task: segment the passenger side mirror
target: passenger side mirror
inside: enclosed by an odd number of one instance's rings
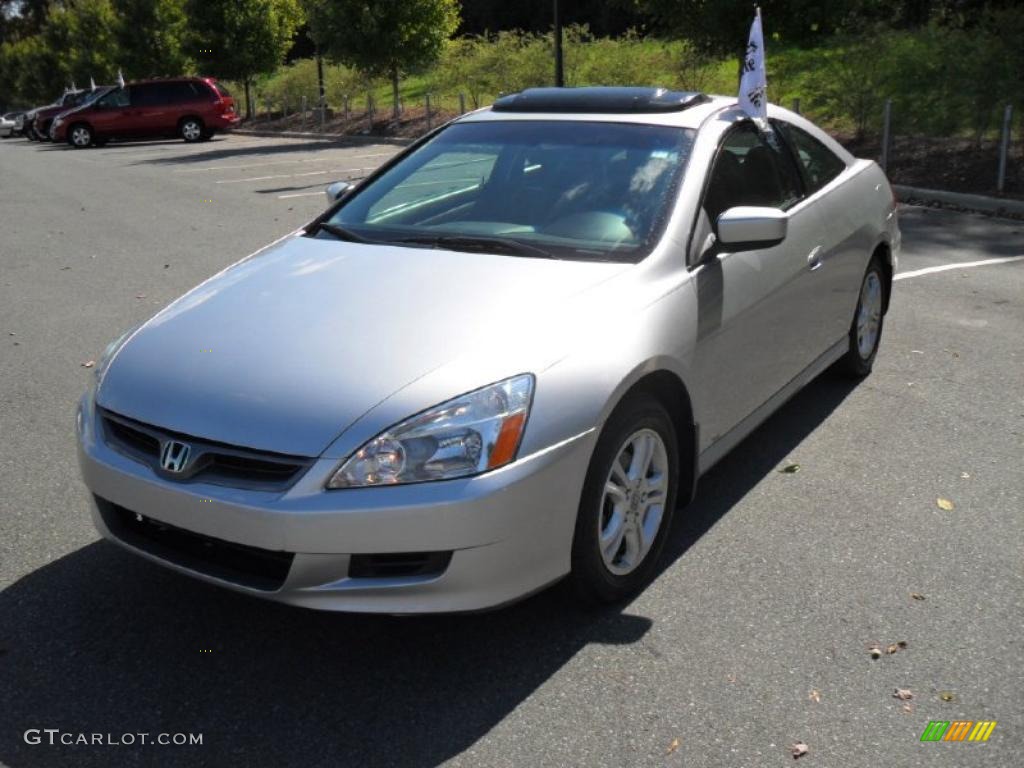
[[[337,181],[327,186],[325,192],[328,204],[330,205],[338,201],[350,192],[355,186],[347,181]]]
[[[778,208],[747,206],[736,206],[726,210],[717,218],[717,242],[733,251],[767,248],[781,243],[787,235],[788,215]]]

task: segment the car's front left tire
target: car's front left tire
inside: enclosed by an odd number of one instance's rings
[[[87,124],[79,123],[72,126],[68,129],[67,138],[69,144],[76,149],[83,149],[92,145],[94,141],[94,135],[92,130]]]
[[[849,346],[847,353],[840,361],[840,367],[847,374],[855,378],[864,377],[871,373],[883,330],[887,283],[879,258],[875,256],[871,261],[863,278],[856,309],[848,336]]]
[[[179,135],[188,143],[193,143],[201,140],[205,131],[205,127],[199,118],[184,118],[179,125]]]
[[[615,410],[602,431],[588,469],[578,511],[573,543],[570,581],[583,602],[593,605],[618,601],[641,590],[653,577],[671,523],[679,485],[679,443],[670,414],[653,395],[642,393],[630,397]]]

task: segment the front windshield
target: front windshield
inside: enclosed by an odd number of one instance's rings
[[[456,123],[355,193],[327,222],[373,242],[430,242],[433,237],[443,246],[457,248],[471,238],[516,241],[561,258],[639,259],[649,251],[660,235],[691,150],[694,131],[670,126],[605,122],[516,120]]]

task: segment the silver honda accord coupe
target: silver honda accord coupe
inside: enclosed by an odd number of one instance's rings
[[[340,182],[328,188],[329,208],[317,220],[221,271],[110,345],[96,369],[95,385],[81,399],[77,420],[80,463],[100,533],[136,553],[187,574],[252,595],[319,609],[397,613],[477,610],[508,603],[568,577],[580,598],[595,604],[623,599],[652,579],[674,514],[693,497],[698,478],[802,386],[830,366],[863,377],[875,359],[900,242],[893,192],[876,163],[855,158],[805,118],[772,105],[767,120],[751,120],[728,98],[644,88],[530,89],[460,118],[426,136],[354,187]]]

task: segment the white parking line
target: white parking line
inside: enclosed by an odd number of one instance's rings
[[[286,199],[303,197],[310,196],[321,196],[325,194],[323,190],[320,190],[315,192],[297,193],[278,195],[276,199]]]
[[[217,180],[215,184],[229,184],[259,181],[276,179],[305,177],[319,175],[324,175],[330,173],[349,173],[370,170],[374,169],[373,168],[344,168],[321,170],[317,171],[293,174],[283,174],[254,177],[239,179]]]
[[[1024,254],[1019,256],[1001,257],[971,262],[956,263],[934,266],[910,271],[902,272],[894,276],[892,280],[901,280],[947,271],[992,265],[1009,263],[1024,260]]]

